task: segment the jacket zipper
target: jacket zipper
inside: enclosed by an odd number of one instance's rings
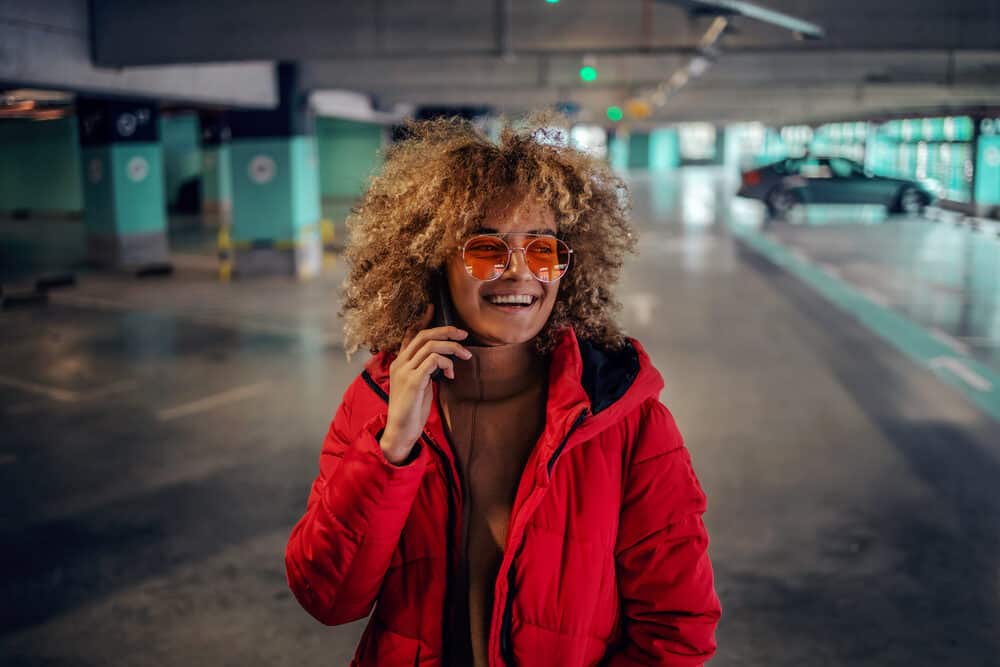
[[[451,624],[452,607],[453,572],[454,568],[451,562],[454,555],[454,543],[456,514],[455,501],[455,481],[452,476],[451,467],[443,451],[428,437],[426,433],[421,432],[421,440],[439,457],[448,489],[448,513],[446,543],[447,547],[448,569],[446,580],[445,605],[442,627],[443,633],[443,652],[447,655],[449,644],[449,632]],[[389,395],[378,385],[365,369],[361,374],[366,383],[388,404]]]
[[[515,592],[514,588],[515,580],[515,562],[523,547],[524,543],[523,538],[512,560],[507,575],[507,591],[501,625],[500,648],[502,658],[507,665],[513,667],[514,663],[511,641],[512,609]],[[547,470],[550,478],[556,459],[560,456],[572,434],[588,414],[589,409],[585,408],[577,417],[550,459],[547,464]]]

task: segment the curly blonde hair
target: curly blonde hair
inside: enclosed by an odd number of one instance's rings
[[[535,115],[518,128],[506,122],[495,144],[469,121],[456,118],[407,123],[406,138],[387,149],[381,174],[371,178],[370,187],[347,220],[349,243],[345,254],[350,270],[342,287],[340,315],[344,317],[345,348],[348,358],[363,344],[374,354],[382,350],[398,351],[407,330],[418,320],[430,298],[429,289],[431,277],[483,221],[489,208],[511,194],[535,197],[554,211],[558,234],[574,251],[573,264],[560,283],[552,313],[535,340],[537,350],[550,352],[558,340],[557,331],[571,325],[578,337],[618,350],[626,340],[611,315],[621,308],[611,291],[619,276],[626,251],[635,252],[636,237],[628,221],[630,203],[626,186],[600,159],[560,144],[559,130],[549,129],[550,116]]]

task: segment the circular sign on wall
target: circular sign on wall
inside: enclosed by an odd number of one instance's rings
[[[995,167],[1000,166],[1000,148],[994,146],[990,146],[985,151],[984,156],[984,160],[987,165],[991,167]]]
[[[144,180],[148,174],[149,168],[149,163],[144,157],[137,156],[130,159],[126,166],[128,178],[134,182],[140,182]]]
[[[98,184],[102,180],[103,172],[103,164],[101,158],[93,157],[88,161],[87,168],[88,179],[91,184]]]
[[[256,155],[250,162],[248,168],[248,175],[253,182],[259,184],[267,184],[275,178],[276,166],[274,161],[271,157],[264,155]]]
[[[136,116],[130,113],[123,113],[118,118],[116,122],[118,132],[121,136],[126,137],[130,136],[135,133],[138,122]]]

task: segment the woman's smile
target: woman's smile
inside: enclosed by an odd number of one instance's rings
[[[490,294],[483,297],[486,302],[491,306],[502,312],[513,314],[523,314],[530,311],[539,303],[540,296],[524,293],[507,293],[505,294]]]

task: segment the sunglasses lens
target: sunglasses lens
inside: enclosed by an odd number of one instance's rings
[[[480,280],[489,281],[498,278],[506,269],[509,256],[509,247],[502,238],[495,236],[479,236],[467,241],[464,250],[464,258],[466,269],[471,276]],[[570,260],[570,249],[563,241],[549,237],[540,237],[529,242],[524,249],[524,255],[528,268],[537,279],[544,282],[551,282],[559,279],[566,273]]]
[[[481,236],[471,239],[466,245],[464,255],[466,268],[470,275],[480,280],[493,280],[503,273],[506,267],[508,256],[508,246],[500,237]]]
[[[544,282],[549,282],[560,279],[568,269],[570,258],[569,247],[562,241],[554,238],[544,237],[532,240],[525,248],[525,256],[528,267],[535,277]]]

